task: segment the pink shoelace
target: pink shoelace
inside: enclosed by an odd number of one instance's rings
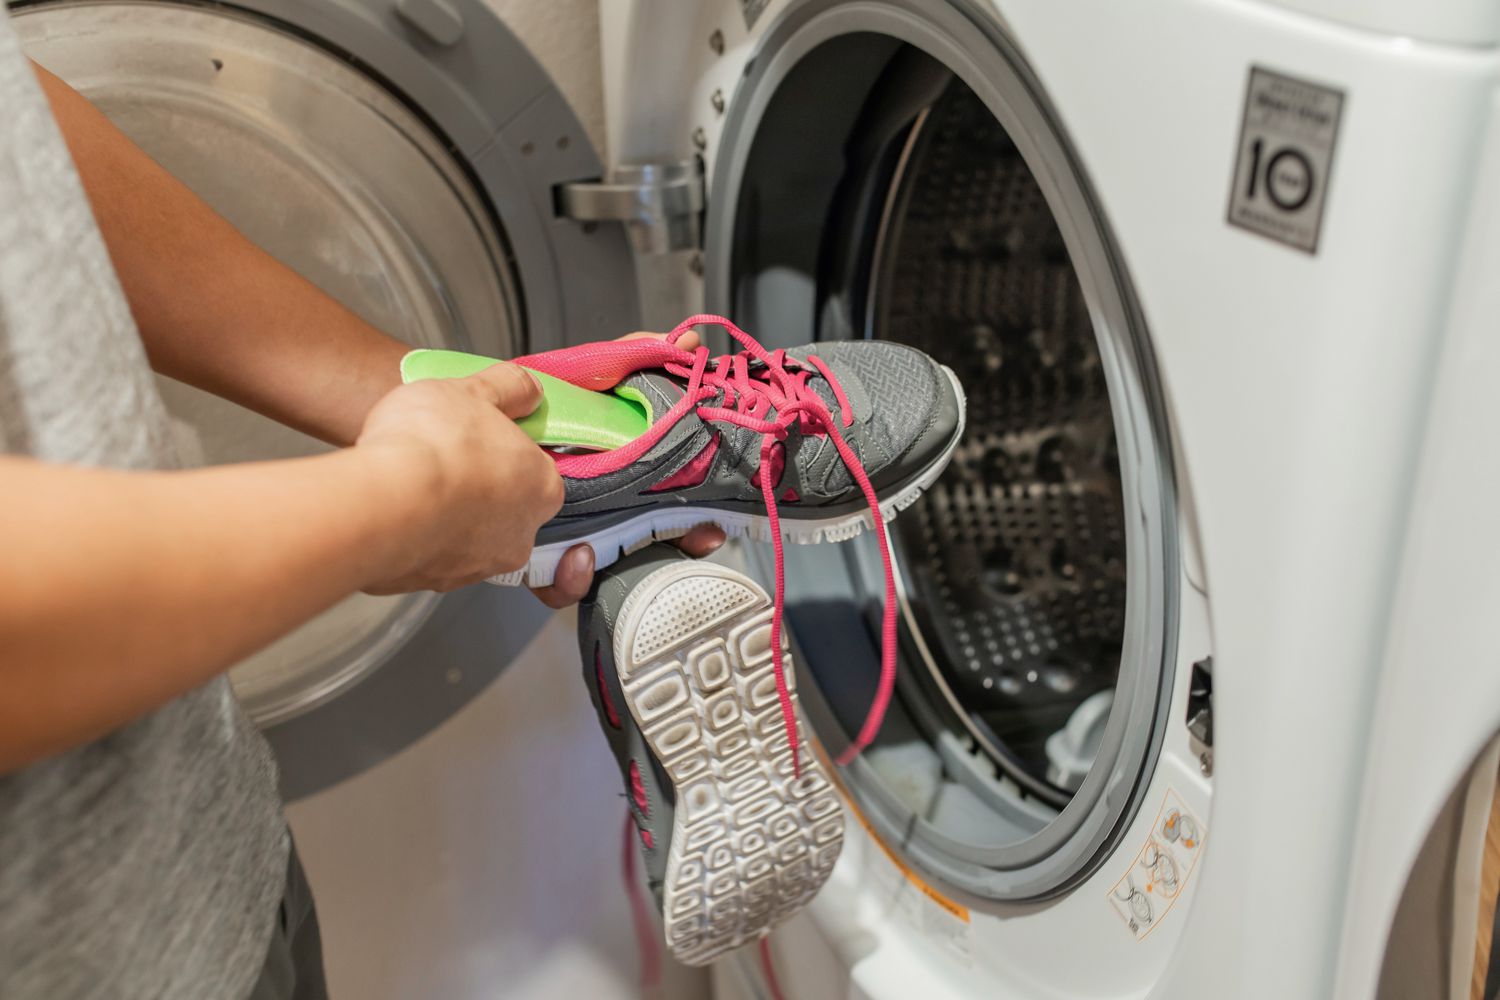
[[[758,947],[758,953],[766,985],[771,995],[772,1000],[785,1000],[785,996],[780,986],[770,950],[770,937],[761,937]]]
[[[849,401],[835,376],[821,359],[809,354],[805,362],[828,382],[839,408],[838,418],[807,382],[813,373],[780,350],[770,352],[725,317],[703,314],[683,320],[661,341],[616,342],[641,345],[631,350],[562,358],[563,352],[518,359],[518,363],[594,388],[610,388],[629,372],[655,366],[687,381],[683,398],[643,437],[608,454],[556,456],[562,475],[585,478],[617,469],[639,458],[692,409],[704,420],[747,428],[761,434],[759,485],[767,512],[774,555],[774,591],[770,649],[781,650],[785,591],[784,555],[777,495],[777,452],[794,426],[804,433],[828,435],[869,506],[885,576],[880,678],[866,718],[853,741],[835,760],[844,767],[868,746],[880,729],[892,695],[896,673],[897,621],[893,565],[879,500],[867,472],[841,432],[854,422]],[[627,811],[623,842],[625,876],[641,955],[643,988],[653,989],[660,983],[660,960],[635,868],[636,822]],[[675,347],[678,340],[693,327],[706,324],[721,325],[745,350],[711,359],[706,346],[691,352]],[[800,742],[781,655],[773,663],[777,692],[796,777],[800,777]],[[773,1000],[783,1000],[766,937],[758,945],[760,963]]]
[[[810,354],[803,363],[787,357],[784,350],[770,352],[726,317],[701,313],[684,319],[663,340],[641,339],[585,345],[516,359],[516,363],[590,389],[607,390],[633,372],[656,367],[687,381],[684,395],[647,433],[619,449],[600,453],[554,456],[561,475],[572,478],[590,478],[620,469],[640,458],[691,410],[704,420],[748,428],[762,435],[759,483],[771,528],[775,577],[771,648],[779,650],[783,628],[784,594],[784,555],[778,502],[776,464],[792,427],[800,426],[802,433],[828,435],[870,508],[885,575],[880,678],[867,715],[852,743],[835,759],[838,765],[845,766],[867,747],[878,732],[892,696],[896,673],[897,611],[892,560],[878,497],[860,460],[841,433],[855,418],[841,385],[822,360]],[[690,352],[676,345],[684,334],[698,325],[721,325],[745,350],[713,358],[705,346]],[[777,690],[796,775],[800,776],[800,742],[781,658],[773,661]],[[815,372],[827,381],[838,405],[838,417],[807,383]]]
[[[767,512],[774,555],[774,587],[771,650],[781,650],[784,604],[784,553],[777,496],[776,453],[796,425],[805,433],[828,435],[861,490],[870,509],[884,567],[885,586],[880,679],[869,712],[854,741],[837,760],[841,766],[848,763],[872,741],[883,720],[895,681],[896,623],[895,583],[884,522],[876,492],[861,462],[843,436],[842,429],[853,424],[854,414],[839,382],[821,359],[809,354],[805,360],[827,381],[839,406],[838,419],[808,383],[812,372],[786,357],[785,350],[769,352],[726,317],[695,314],[668,333],[667,344],[673,345],[696,324],[719,324],[746,350],[718,358],[710,369],[708,348],[697,348],[690,368],[670,362],[662,367],[687,381],[685,397],[703,420],[747,428],[762,435],[759,484]],[[792,756],[795,777],[800,775],[799,743],[796,720],[780,654],[773,659],[777,691]],[[759,361],[762,367],[753,377],[749,360]],[[719,405],[703,405],[723,395]]]
[[[650,909],[637,874],[637,844],[638,826],[633,815],[627,808],[622,839],[622,869],[640,959],[640,980],[643,991],[650,992],[660,984],[661,972],[660,954],[654,933]]]

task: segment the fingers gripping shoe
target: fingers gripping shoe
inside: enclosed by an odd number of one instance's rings
[[[688,559],[672,546],[652,545],[603,571],[580,609],[579,632],[585,679],[607,738],[618,761],[644,861],[647,882],[661,908],[667,946],[683,963],[699,965],[757,938],[804,906],[827,879],[842,846],[843,816],[837,794],[814,756],[805,755],[798,773],[783,720],[771,642],[772,603],[766,592],[745,576],[715,564]],[[791,669],[784,669],[786,695],[796,703]]]

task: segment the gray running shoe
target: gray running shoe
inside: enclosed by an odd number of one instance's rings
[[[658,544],[626,557],[601,574],[579,611],[579,635],[585,681],[618,764],[639,838],[648,884],[662,910],[666,944],[679,961],[698,966],[763,935],[803,907],[826,881],[842,847],[844,819],[837,794],[815,754],[804,753],[796,776],[770,649],[772,602],[763,589],[742,574],[708,562],[690,560],[674,547]],[[782,664],[792,704],[796,695],[789,655]]]
[[[701,523],[715,522],[730,534],[772,541],[771,516],[778,516],[781,540],[803,544],[847,539],[874,525],[874,500],[887,520],[912,503],[936,480],[953,453],[964,428],[964,396],[953,372],[911,347],[880,341],[825,342],[785,352],[766,352],[727,322],[721,322],[750,346],[739,354],[710,359],[705,348],[693,354],[659,341],[622,341],[578,347],[517,359],[518,363],[585,387],[607,386],[644,408],[651,424],[648,433],[628,446],[601,453],[558,455],[567,495],[560,514],[541,529],[528,566],[493,582],[550,585],[563,553],[574,544],[590,543],[601,568],[647,541],[674,537]],[[720,318],[692,317],[678,331]]]

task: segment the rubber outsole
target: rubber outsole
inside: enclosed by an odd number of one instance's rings
[[[838,857],[845,833],[841,802],[815,753],[800,753],[801,775],[794,776],[792,755],[777,694],[770,643],[772,603],[765,591],[744,575],[714,564],[694,561],[669,565],[649,575],[628,594],[613,632],[614,660],[627,706],[674,788],[675,812],[663,886],[663,916],[666,944],[679,961],[699,966],[762,936],[806,905],[825,882]],[[790,657],[783,652],[784,672],[795,703],[795,682]],[[806,746],[803,726],[798,722],[799,742]]]
[[[644,510],[639,516],[593,533],[586,533],[565,541],[536,546],[525,568],[488,578],[489,583],[504,586],[544,587],[552,584],[564,552],[578,544],[590,544],[595,554],[595,569],[603,568],[653,542],[681,537],[696,527],[710,522],[719,525],[730,538],[741,537],[764,542],[771,541],[769,519],[764,513],[744,513],[711,508],[662,505]],[[873,517],[868,509],[824,519],[780,519],[782,541],[794,544],[813,544],[848,540],[873,527]],[[965,431],[965,396],[954,372],[941,365],[959,399],[959,423],[948,446],[908,486],[880,503],[882,517],[888,522],[914,503],[935,482],[949,462]]]

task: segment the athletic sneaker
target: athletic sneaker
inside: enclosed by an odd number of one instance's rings
[[[666,341],[645,339],[585,345],[516,359],[516,363],[573,384],[625,396],[645,409],[650,430],[622,448],[579,454],[558,454],[557,464],[567,490],[560,515],[540,530],[528,567],[495,582],[549,585],[564,551],[581,541],[592,545],[600,568],[649,540],[674,537],[705,521],[719,524],[730,534],[807,543],[847,539],[911,504],[942,472],[963,431],[963,393],[952,372],[911,347],[879,341],[830,342],[770,353],[722,316],[693,316],[673,330]],[[673,345],[691,327],[720,324],[746,348],[739,353],[713,358],[706,346],[689,353]]]
[[[651,539],[675,537],[706,521],[720,524],[727,533],[771,540],[775,555],[775,583],[770,639],[780,644],[784,601],[783,540],[801,543],[844,540],[873,527],[885,570],[881,673],[866,720],[836,762],[846,764],[875,738],[895,684],[897,636],[895,581],[884,522],[916,500],[940,475],[964,433],[963,391],[952,371],[907,346],[877,341],[832,342],[770,353],[725,317],[698,314],[678,325],[664,340],[642,339],[588,345],[517,359],[517,363],[587,389],[612,389],[645,407],[651,428],[633,442],[610,451],[556,456],[567,490],[560,515],[541,529],[528,567],[502,582],[550,583],[563,552],[580,541],[592,544],[598,568]],[[720,325],[745,348],[741,352],[712,359],[706,346],[689,353],[675,345],[682,334],[699,325]],[[799,763],[799,743],[789,698],[781,698],[794,768]]]
[[[690,560],[674,547],[657,543],[631,555],[600,574],[579,612],[579,635],[585,680],[620,769],[650,889],[661,909],[667,946],[683,963],[701,965],[764,934],[805,905],[827,879],[843,843],[843,816],[837,793],[813,755],[795,765],[778,692],[786,695],[795,712],[795,687],[789,661],[772,655],[772,601],[763,589],[742,574],[709,562]]]
[[[964,397],[954,373],[913,348],[879,341],[832,342],[770,352],[724,317],[698,314],[681,323],[663,340],[649,338],[591,344],[516,359],[516,363],[581,388],[612,392],[637,404],[645,431],[617,448],[554,455],[567,490],[560,514],[541,529],[527,568],[493,579],[493,583],[550,585],[564,551],[582,542],[592,545],[598,569],[654,539],[673,538],[704,522],[718,523],[730,534],[771,540],[776,556],[770,640],[780,645],[784,597],[783,540],[801,543],[844,540],[872,527],[886,572],[880,677],[865,722],[836,762],[844,765],[869,744],[881,723],[895,684],[897,634],[895,580],[884,523],[936,481],[963,435]],[[706,346],[690,352],[675,345],[688,330],[701,325],[720,325],[745,349],[714,359]],[[782,696],[782,708],[794,769],[799,761],[799,742],[789,698]],[[403,374],[433,355],[419,350],[403,361]]]

